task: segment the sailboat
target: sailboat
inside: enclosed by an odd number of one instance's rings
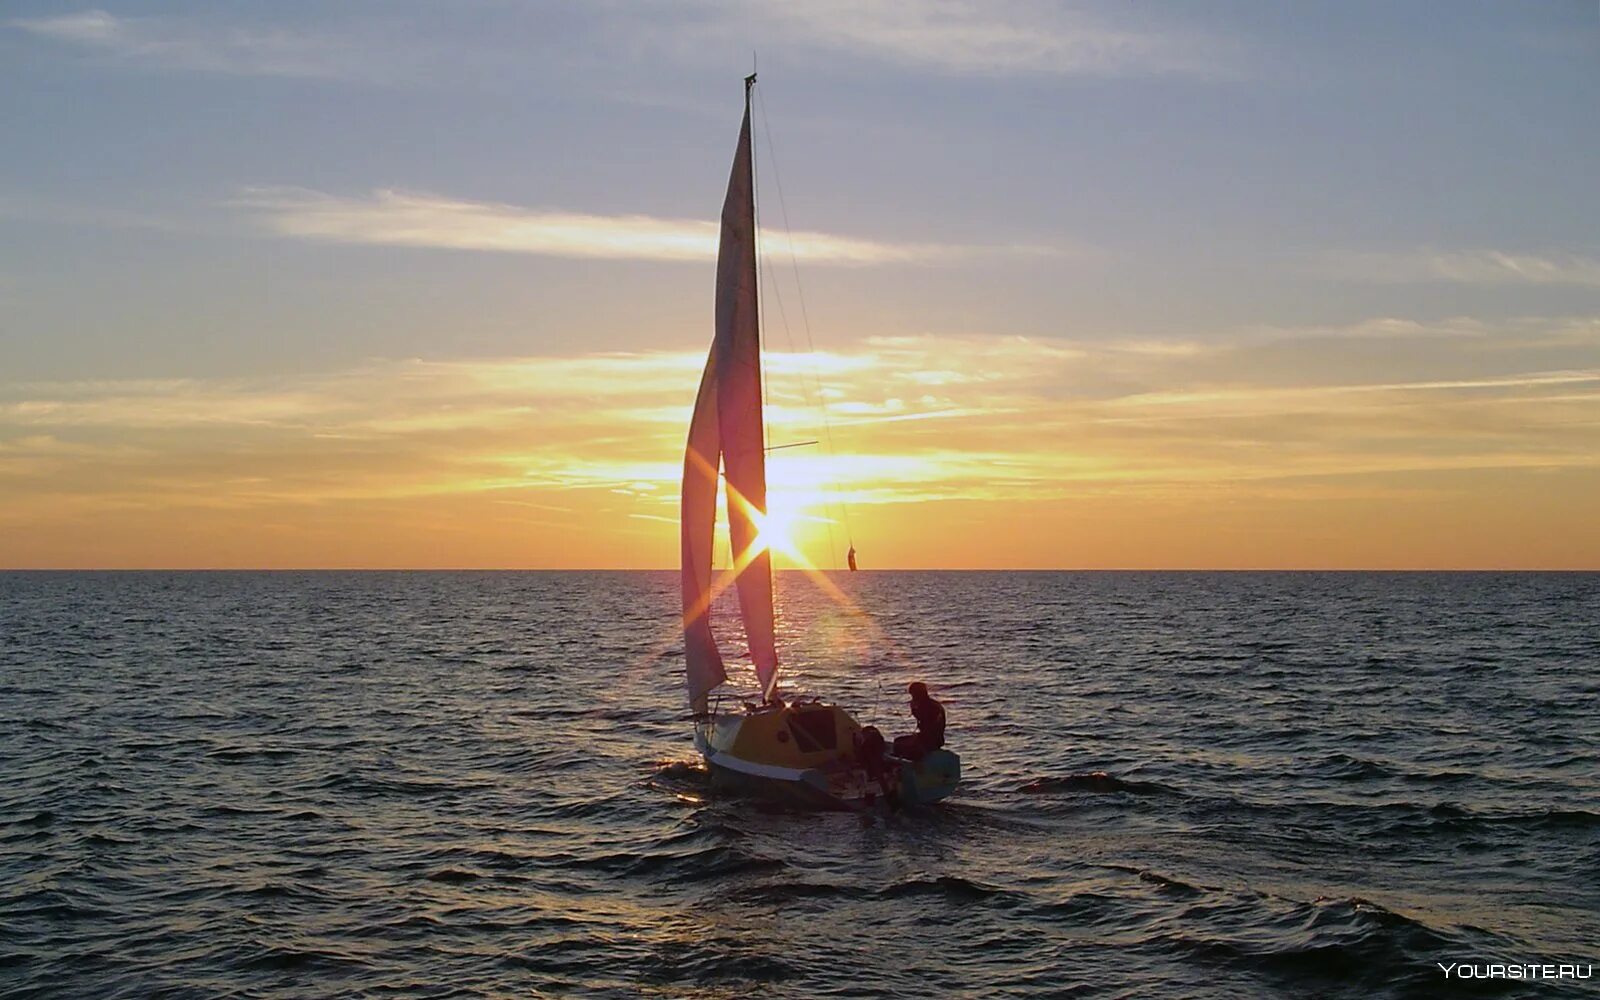
[[[759,536],[767,506],[754,177],[751,141],[751,76],[745,79],[745,110],[722,213],[716,281],[715,332],[697,394],[686,445],[681,500],[681,576],[687,692],[693,718],[695,744],[708,765],[715,786],[799,806],[828,809],[862,809],[881,804],[924,804],[946,798],[960,781],[960,760],[954,752],[938,748],[913,761],[882,753],[882,736],[874,740],[844,708],[817,698],[784,699],[778,692],[779,661],[774,620],[774,584],[770,552]],[[711,628],[711,605],[715,592],[712,567],[719,479],[726,482],[726,512],[734,558],[727,572],[733,575],[750,656],[761,687],[761,700],[734,711],[712,711],[709,696],[727,680],[725,665]]]

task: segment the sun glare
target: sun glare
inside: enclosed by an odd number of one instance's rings
[[[766,513],[751,512],[757,528],[756,551],[768,550],[781,555],[796,567],[809,567],[813,560],[804,553],[804,536],[807,523],[826,523],[829,519],[820,514],[825,506],[825,498],[815,490],[780,488],[768,493],[768,509]]]
[[[801,518],[797,511],[771,504],[766,514],[756,514],[757,535],[754,543],[757,550],[769,550],[798,561],[802,559],[797,544],[797,531]]]

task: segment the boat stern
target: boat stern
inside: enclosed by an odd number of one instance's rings
[[[899,792],[902,803],[914,805],[927,804],[939,801],[951,795],[959,783],[961,774],[960,759],[954,752],[944,749],[935,749],[916,761],[907,761],[901,766]]]

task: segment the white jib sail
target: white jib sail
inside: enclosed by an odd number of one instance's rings
[[[713,346],[698,391],[686,449],[680,508],[681,554],[681,576],[687,688],[692,712],[705,713],[708,692],[726,680],[724,665],[710,627],[709,616],[712,593],[712,568],[720,447],[717,412],[716,352]]]

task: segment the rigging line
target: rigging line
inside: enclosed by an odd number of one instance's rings
[[[787,239],[803,324],[811,357],[815,358],[815,347],[804,298],[797,258],[794,247],[791,224],[788,216],[774,142],[771,135],[770,120],[764,101],[764,94],[758,92],[757,96],[763,120],[767,125],[765,132],[777,191]],[[828,414],[826,396],[822,391],[820,376],[813,365],[813,381],[817,384],[819,405],[824,427],[824,437],[830,460],[836,457],[831,431],[831,421]],[[839,503],[849,544],[853,549],[853,532],[850,524],[848,504],[841,499]]]
[[[772,285],[772,293],[778,309],[786,341],[792,355],[798,358],[800,354],[795,342],[776,273],[770,267],[767,273]],[[824,523],[828,538],[829,561],[833,570],[839,569],[831,510],[833,502],[830,496],[826,477],[820,477],[824,502]],[[803,373],[800,380],[801,394],[808,406],[817,406],[825,418],[826,411],[822,401],[819,381],[816,399],[814,403]],[[764,104],[764,97],[758,95],[763,131],[769,146],[769,151],[773,148],[771,136],[770,118]],[[789,224],[781,193],[780,183],[780,206],[783,215],[786,236],[790,242],[792,256],[792,237],[788,233]],[[830,439],[827,448],[831,459],[832,451]],[[773,171],[776,180],[776,160],[774,156]],[[805,304],[801,299],[801,308],[803,313]]]
[[[766,276],[771,283],[772,296],[777,307],[787,343],[793,356],[798,357],[800,353],[795,343],[777,276],[769,269]],[[831,516],[823,518],[829,541],[829,558],[834,570],[839,569]],[[825,509],[824,514],[831,515],[831,503],[825,477],[821,478]],[[800,382],[802,396],[808,405],[815,406],[810,390],[806,385],[802,374]],[[769,446],[767,452],[794,446],[790,445]],[[806,444],[818,444],[816,440]]]
[[[758,370],[762,408],[763,449],[770,445],[770,434],[766,418],[766,412],[768,404],[766,366],[760,362],[760,354],[765,352],[767,342],[764,318],[762,271],[759,249],[761,240],[761,228],[758,196],[756,146],[752,134],[750,145],[750,192],[753,230],[751,251],[756,280],[756,300],[758,347]],[[756,82],[753,78],[747,83],[746,94],[748,116],[750,92],[755,89]],[[752,132],[755,125],[752,120],[751,125]]]
[[[799,357],[800,353],[797,348],[782,296],[781,286],[774,271],[769,268],[766,276],[771,285],[771,293],[778,310],[785,338],[792,356]],[[836,540],[833,533],[831,516],[823,518],[829,541],[829,558],[833,569],[838,570],[836,547]],[[800,381],[801,394],[808,406],[815,406],[810,390],[806,384],[802,374]],[[825,479],[823,479],[823,490],[825,514],[831,515],[830,506]],[[787,446],[769,446],[767,450],[771,452]],[[769,133],[771,124],[763,117]]]

